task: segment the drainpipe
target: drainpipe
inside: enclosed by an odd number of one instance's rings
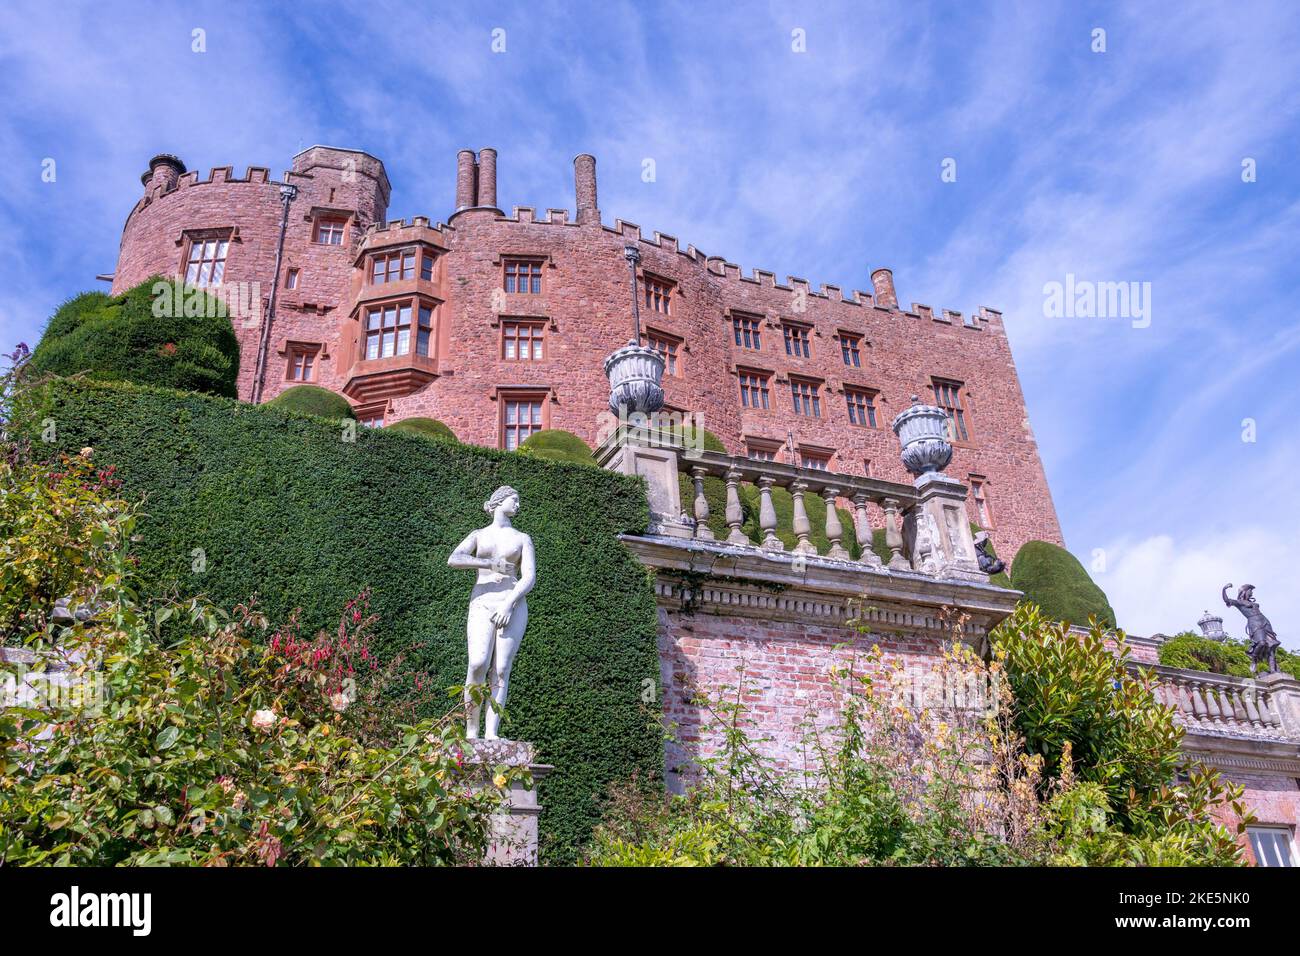
[[[271,329],[274,320],[277,295],[280,282],[283,251],[286,235],[290,204],[296,196],[297,187],[288,183],[280,185],[280,193],[282,204],[282,215],[276,252],[273,285],[269,298],[267,314],[262,326],[256,363],[255,376],[251,401],[255,404],[260,403],[263,390],[263,383]]]
[[[636,267],[640,260],[640,254],[638,248],[633,245],[626,245],[624,249],[624,254],[629,264],[631,277],[632,307],[634,330],[634,336],[631,344],[640,345],[641,330],[637,289]]]

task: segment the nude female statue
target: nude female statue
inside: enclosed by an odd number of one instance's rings
[[[472,592],[467,619],[468,659],[465,700],[468,707],[467,738],[478,739],[482,706],[472,703],[468,685],[487,683],[496,707],[489,707],[485,722],[485,739],[497,739],[500,716],[498,708],[505,705],[511,668],[526,627],[528,612],[526,597],[535,584],[535,558],[532,538],[512,527],[510,519],[519,511],[520,497],[512,487],[502,486],[495,491],[483,507],[493,517],[490,525],[470,533],[456,548],[447,561],[450,567],[477,569],[477,579]]]
[[[1254,598],[1254,585],[1243,585],[1238,591],[1236,599],[1230,598],[1227,592],[1233,586],[1229,583],[1222,589],[1222,597],[1226,605],[1238,609],[1246,619],[1249,653],[1256,673],[1262,665],[1266,666],[1266,673],[1273,673],[1277,672],[1276,657],[1277,648],[1281,646],[1271,624],[1263,614],[1258,603]]]

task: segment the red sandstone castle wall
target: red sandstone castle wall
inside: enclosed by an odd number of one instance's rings
[[[463,441],[497,445],[502,389],[525,386],[548,390],[548,426],[572,431],[594,445],[607,410],[603,358],[631,337],[629,276],[622,246],[637,243],[644,271],[676,283],[671,316],[642,310],[642,326],[681,337],[680,376],[664,378],[669,406],[700,415],[734,454],[745,454],[747,437],[833,448],[832,470],[908,481],[889,422],[917,394],[930,401],[932,376],[964,382],[971,441],[957,446],[949,473],[961,480],[982,474],[994,516],[992,535],[1000,554],[1011,555],[1028,539],[1063,542],[1000,316],[984,309],[966,325],[959,316],[918,307],[913,314],[873,304],[892,300],[892,285],[879,273],[876,293],[854,292],[846,300],[837,287],[814,291],[801,279],[780,286],[769,272],[743,278],[737,266],[679,246],[671,236],[642,239],[636,226],[603,227],[597,211],[593,160],[578,158],[579,225],[560,210],[538,218],[526,207],[510,218],[479,202],[495,198],[495,157],[484,150],[481,170],[467,152],[462,198],[468,205],[436,232],[448,250],[439,263],[439,348],[436,379],[390,401],[386,421],[422,415],[443,420]],[[300,189],[291,209],[262,399],[269,399],[288,385],[286,348],[291,341],[322,344],[315,383],[339,391],[365,362],[353,367],[361,332],[353,308],[363,274],[356,261],[361,246],[384,238],[364,230],[385,217],[389,186],[381,163],[363,153],[315,147],[297,156],[287,179]],[[258,282],[264,300],[272,285],[281,207],[277,185],[256,169],[243,181],[229,181],[229,170],[215,170],[209,182],[188,172],[173,187],[162,168],[128,219],[113,287],[118,292],[157,272],[176,274],[182,267],[185,230],[239,227],[227,261],[225,283]],[[501,359],[501,316],[540,316],[549,321],[544,362],[506,362]],[[501,256],[546,256],[542,295],[503,295]],[[736,364],[772,372],[769,410],[741,409]],[[843,388],[846,383],[876,390],[877,429],[849,425]],[[821,380],[821,420],[793,414],[789,373]],[[351,218],[343,247],[313,243],[314,212],[343,209]],[[260,327],[236,319],[243,351],[239,395],[251,399]],[[730,313],[732,309],[763,316],[762,349],[756,352],[734,346]],[[779,323],[785,318],[811,325],[812,357],[787,357]],[[860,369],[844,365],[836,335],[841,330],[863,335]],[[282,288],[289,268],[300,269],[298,290]]]

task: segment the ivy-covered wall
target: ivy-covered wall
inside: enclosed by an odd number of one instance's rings
[[[275,622],[301,607],[304,630],[335,626],[345,601],[371,587],[381,650],[404,653],[410,669],[431,672],[442,687],[464,682],[466,659],[465,619],[473,574],[448,568],[446,558],[467,532],[488,522],[482,504],[496,487],[507,483],[520,491],[522,506],[514,524],[534,538],[539,580],[529,599],[529,626],[514,668],[503,736],[536,742],[541,760],[556,767],[542,787],[543,855],[553,861],[569,860],[600,814],[598,798],[614,779],[662,777],[655,603],[648,574],[616,540],[617,533],[642,531],[649,517],[640,481],[594,468],[356,426],[355,441],[344,441],[346,424],[194,394],[114,383],[56,380],[40,389],[37,419],[54,418],[59,451],[93,446],[97,465],[116,465],[127,496],[145,502],[136,548],[142,578],[153,592],[203,593],[225,607],[254,595]]]

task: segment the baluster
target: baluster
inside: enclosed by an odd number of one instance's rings
[[[1208,710],[1204,699],[1203,699],[1199,685],[1195,682],[1189,681],[1187,685],[1189,697],[1191,702],[1193,715],[1198,722],[1204,719],[1208,716]]]
[[[1261,691],[1259,698],[1259,707],[1262,721],[1266,727],[1272,728],[1280,726],[1280,720],[1273,705],[1270,694],[1266,691]]]
[[[1229,690],[1229,697],[1234,721],[1241,723],[1248,723],[1248,718],[1247,711],[1243,699],[1243,695],[1240,688],[1234,687]]]
[[[704,490],[704,480],[708,472],[703,466],[696,466],[691,469],[695,493],[694,506],[694,515],[696,522],[696,537],[702,540],[714,540],[714,535],[708,524],[710,510]]]
[[[855,509],[854,521],[856,537],[861,549],[861,561],[874,566],[879,566],[883,563],[873,548],[873,530],[870,525],[867,505],[868,501],[867,496],[862,493],[857,493],[853,498]]]
[[[828,486],[822,492],[826,508],[826,534],[830,542],[830,546],[827,553],[828,557],[841,560],[851,560],[851,555],[842,545],[843,529],[836,504],[841,489]]]
[[[739,494],[739,486],[742,476],[740,472],[734,469],[729,469],[725,474],[726,486],[726,518],[730,530],[726,542],[734,545],[747,546],[752,543],[742,529],[744,516]]]
[[[902,554],[903,539],[898,526],[899,512],[899,504],[896,499],[886,498],[882,504],[884,510],[886,522],[886,541],[891,552],[891,556],[887,566],[894,569],[904,569],[910,566]]]
[[[1212,685],[1206,685],[1204,689],[1204,697],[1209,715],[1213,723],[1218,724],[1222,723],[1222,711],[1218,697],[1217,689]]]
[[[816,548],[810,541],[811,526],[807,513],[804,498],[804,494],[808,487],[806,482],[796,480],[790,484],[790,490],[793,500],[793,529],[798,539],[793,549],[796,553],[807,554],[817,554]]]
[[[1245,706],[1248,718],[1251,724],[1256,727],[1262,727],[1262,720],[1260,711],[1257,705],[1257,691],[1252,687],[1248,687],[1243,691],[1242,696]]]
[[[784,550],[784,543],[776,536],[777,518],[772,502],[771,489],[775,479],[769,476],[760,476],[757,481],[760,491],[760,528],[763,533],[762,547],[772,550]]]

